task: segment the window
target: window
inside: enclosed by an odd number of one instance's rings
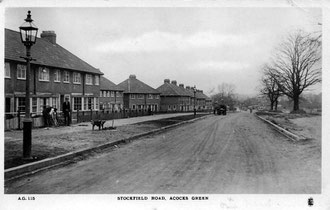
[[[99,85],[99,76],[97,75],[95,75],[95,85]]]
[[[143,99],[144,97],[144,95],[143,94],[139,94],[138,97],[139,99]]]
[[[131,99],[135,99],[135,94],[131,94],[130,97]]]
[[[122,93],[120,92],[116,92],[117,97],[122,97]]]
[[[84,106],[85,110],[86,110],[94,109],[94,98],[92,97],[88,97],[84,98]]]
[[[17,67],[17,79],[24,79],[25,81],[26,77],[26,67],[27,66],[23,65],[18,64]]]
[[[110,91],[106,91],[106,96],[109,97],[110,97]]]
[[[81,84],[81,77],[80,73],[74,72],[73,75],[73,83],[77,84]]]
[[[139,110],[143,108],[143,106],[142,105],[138,105],[138,108]]]
[[[39,81],[49,81],[49,70],[50,69],[46,68],[39,67]]]
[[[92,76],[93,75],[88,74],[87,73],[85,77],[86,81],[87,86],[88,85],[92,85],[93,83],[92,79],[93,81]]]
[[[52,103],[52,107],[57,108],[58,106],[57,107],[58,103],[58,98],[54,97],[52,99],[51,97]]]
[[[152,97],[153,99],[152,94],[148,94],[148,99],[152,99]]]
[[[158,99],[159,99],[159,95],[155,95],[155,98]]]
[[[73,109],[76,110],[82,110],[82,98],[80,97],[73,97]]]
[[[64,77],[63,82],[65,83],[69,83],[70,81],[70,76],[68,71],[64,71]]]
[[[132,106],[133,111],[134,110],[136,109],[136,105],[134,103]]]
[[[113,97],[115,96],[115,92],[114,91],[110,91],[110,96]]]
[[[98,110],[99,108],[99,98],[95,98],[95,109]]]
[[[17,98],[18,102],[17,100],[17,111],[21,112],[25,112],[25,97],[21,97]]]
[[[54,75],[54,82],[60,82],[61,80],[61,74],[60,70],[55,70]]]
[[[38,98],[32,98],[32,112],[36,113],[37,111],[37,104]]]
[[[10,78],[11,77],[10,72],[10,64],[7,62],[5,62],[5,78]]]

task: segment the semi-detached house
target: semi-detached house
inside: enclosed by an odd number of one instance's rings
[[[31,75],[30,86],[31,96],[30,105],[32,113],[40,113],[46,105],[52,106],[62,110],[61,105],[66,97],[70,99],[73,111],[80,110],[99,110],[100,77],[103,73],[98,69],[87,63],[56,43],[56,34],[52,31],[43,31],[31,49],[31,54],[35,61],[31,61]],[[25,46],[21,43],[20,34],[16,31],[5,29],[5,113],[18,111],[25,112],[25,106],[26,62],[21,56],[26,56]]]
[[[118,84],[118,87],[124,90],[124,109],[129,110],[136,110],[143,111],[150,110],[154,112],[158,112],[159,111],[160,103],[160,93],[155,89],[137,79],[135,75],[130,75],[129,78],[122,82]]]
[[[165,112],[178,111],[189,111],[191,108],[191,98],[193,97],[189,92],[185,90],[183,84],[177,85],[177,81],[175,80],[170,81],[169,79],[165,79],[163,84],[157,88],[157,92],[158,90],[160,92],[161,102],[160,110]]]

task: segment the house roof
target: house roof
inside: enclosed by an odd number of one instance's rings
[[[124,93],[136,93],[153,94],[160,94],[158,93],[160,92],[153,88],[148,85],[137,79],[135,75],[130,75],[129,78],[122,82],[118,84],[118,87],[124,89]]]
[[[196,94],[196,98],[202,99],[206,99],[208,97],[202,93],[203,92],[197,91]]]
[[[209,97],[207,96],[200,91],[202,90],[197,90],[196,93],[196,98],[199,99],[205,99]],[[194,93],[193,89],[186,89],[186,91],[188,91],[192,97],[194,97]]]
[[[159,87],[157,89],[161,94],[161,96],[190,96],[189,91],[188,93],[185,89],[173,84],[165,82],[164,84],[163,84]]]
[[[60,44],[54,44],[50,42],[43,38],[37,38],[36,42],[31,48],[31,55],[37,61],[31,61],[32,64],[42,65],[51,67],[60,68],[85,72],[97,74],[103,74],[100,70],[95,68],[59,45]],[[18,61],[21,62],[27,62],[19,56],[26,57],[26,50],[24,45],[22,44],[19,32],[8,29],[5,29],[5,59]]]
[[[111,90],[120,91],[124,91],[124,89],[119,87],[114,83],[108,79],[103,76],[101,76],[100,81],[100,90]]]

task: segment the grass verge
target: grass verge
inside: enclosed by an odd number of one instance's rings
[[[46,135],[37,135],[38,129],[34,131],[35,135],[32,141],[32,152],[33,160],[23,160],[22,157],[22,139],[21,132],[17,132],[17,134],[11,134],[11,138],[5,138],[5,169],[14,167],[35,161],[38,161],[47,158],[53,157],[75,151],[92,147],[106,143],[117,141],[121,139],[128,138],[136,135],[145,132],[166,126],[193,119],[194,115],[183,116],[144,122],[121,126],[114,130],[90,130],[56,134],[56,132],[49,132],[52,134]],[[205,114],[197,114],[197,117],[205,116]],[[53,128],[57,130],[62,128]]]

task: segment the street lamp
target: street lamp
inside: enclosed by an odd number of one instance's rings
[[[33,60],[31,56],[31,46],[36,43],[36,41],[38,29],[32,22],[31,15],[29,10],[27,16],[23,25],[19,27],[20,31],[21,40],[24,45],[25,45],[26,49],[26,57],[20,57],[25,59],[27,63],[26,70],[26,85],[25,108],[25,118],[23,122],[23,159],[32,159],[31,154],[31,149],[32,127],[32,120],[30,114],[30,61]]]
[[[196,95],[197,89],[196,91],[196,87],[195,84],[193,88],[194,96],[194,117],[196,117]]]

